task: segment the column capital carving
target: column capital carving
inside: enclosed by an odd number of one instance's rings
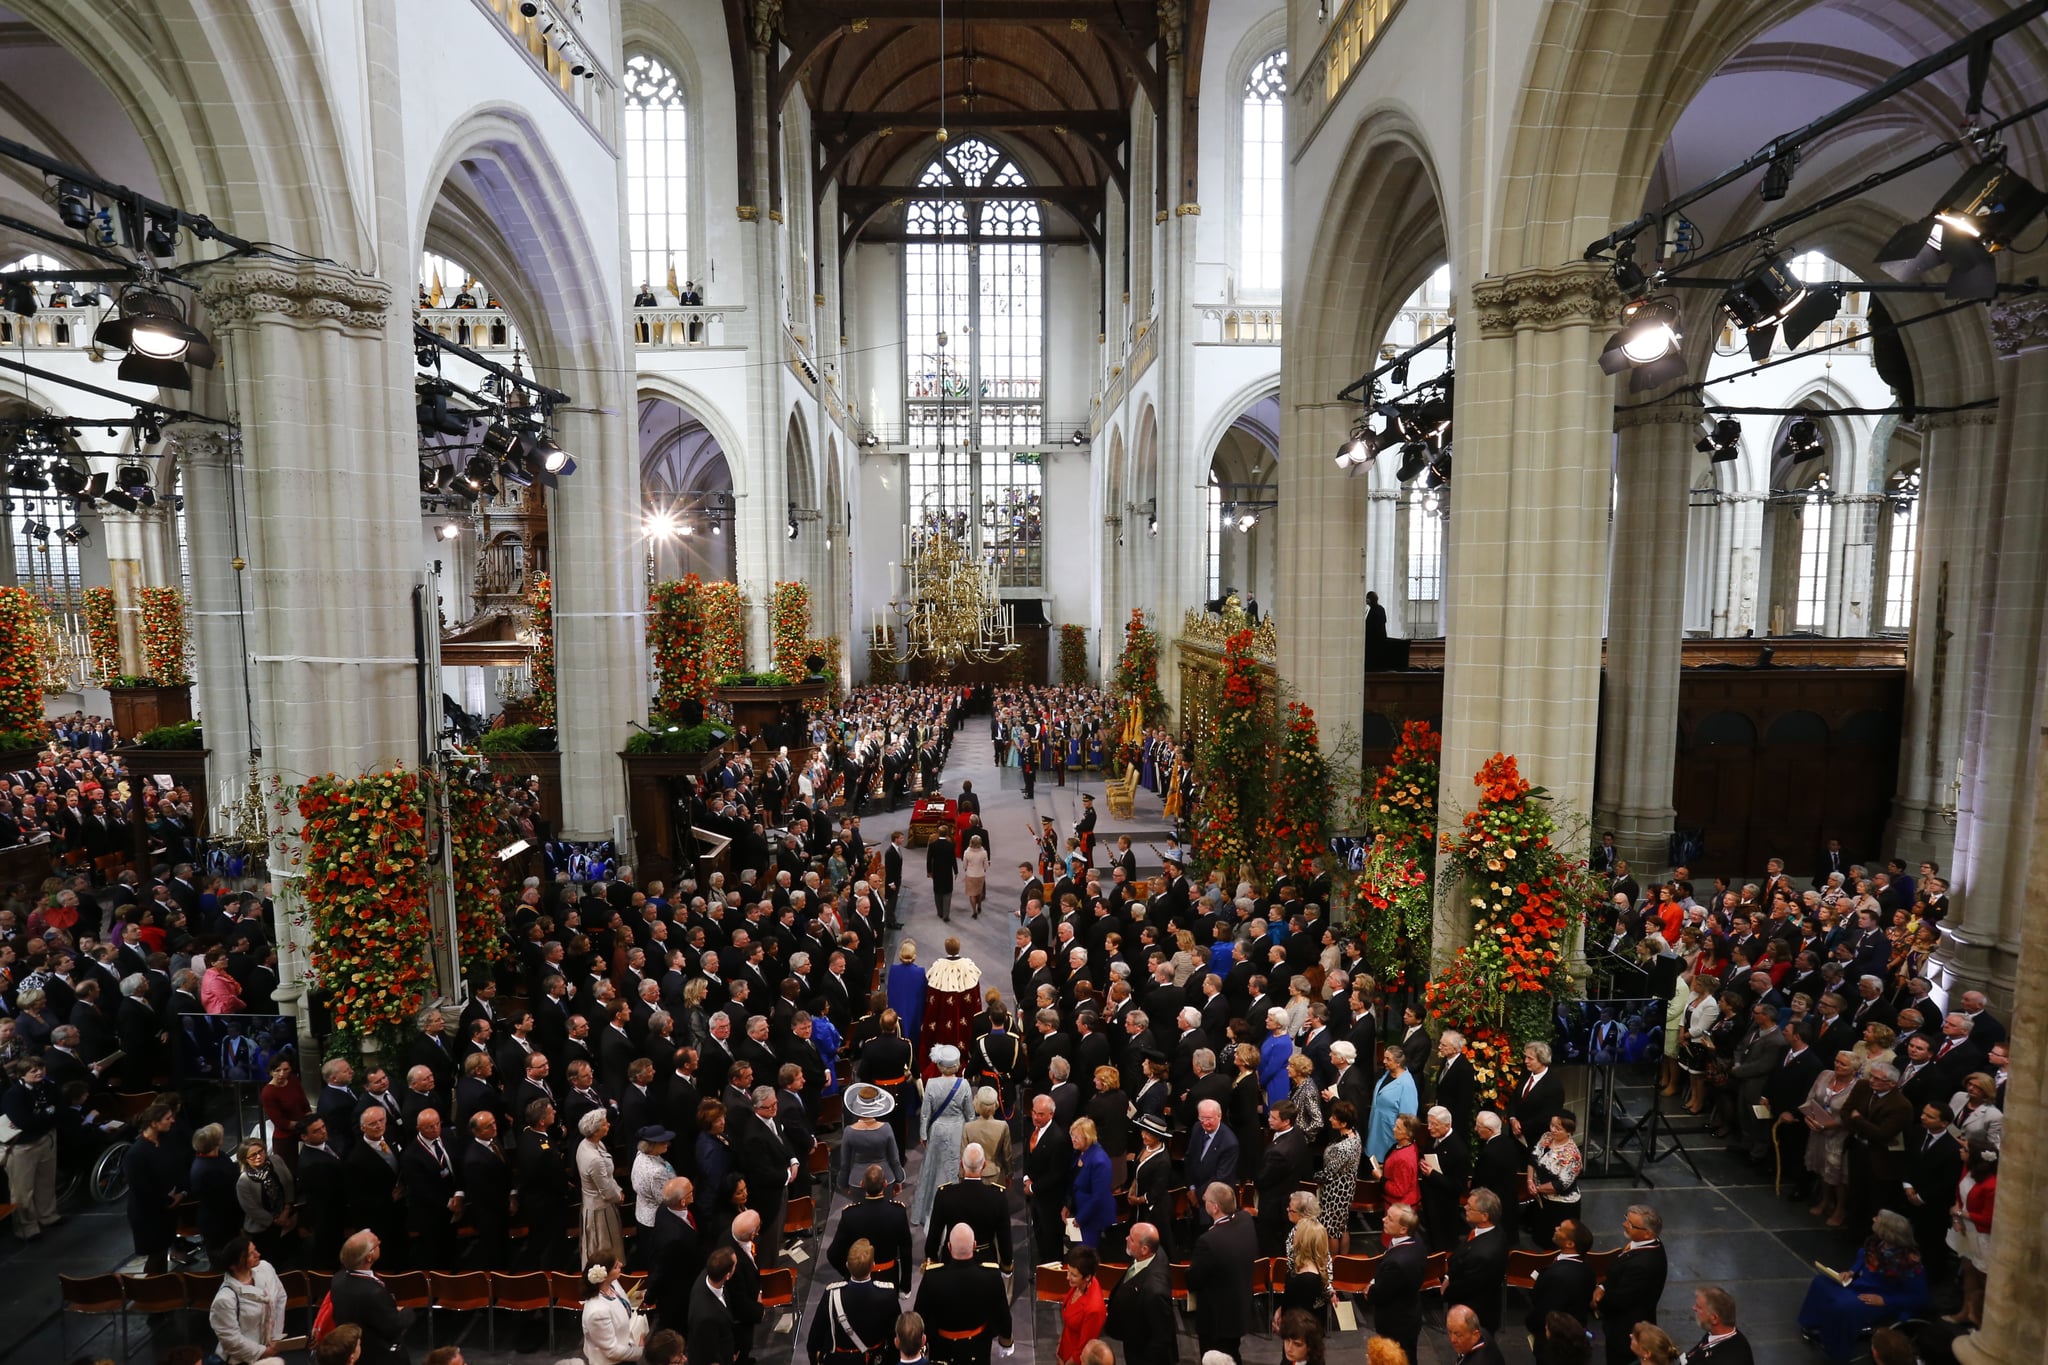
[[[381,281],[330,265],[311,262],[289,262],[265,258],[228,262],[207,271],[201,298],[212,321],[227,326],[276,319],[304,324],[335,322],[348,329],[375,332],[383,330],[391,306],[391,290]]]
[[[1169,61],[1180,60],[1183,50],[1184,8],[1182,0],[1157,0],[1157,14],[1160,45],[1165,59]]]
[[[1962,411],[1927,414],[1918,418],[1917,425],[1924,432],[1975,427],[1989,428],[1996,425],[1999,412],[1998,408],[1980,408]]]
[[[235,428],[188,422],[170,426],[165,433],[180,465],[197,465],[226,466],[232,464],[239,451],[239,433]]]
[[[749,0],[748,7],[749,34],[753,47],[772,52],[776,41],[776,32],[783,12],[783,0]]]
[[[1545,331],[1580,325],[1610,325],[1616,317],[1622,300],[1607,266],[1594,262],[1576,262],[1564,266],[1517,271],[1475,283],[1473,297],[1481,336],[1505,337],[1521,330]]]
[[[2013,299],[1995,306],[1989,310],[1994,348],[2002,356],[2011,356],[2048,346],[2048,297],[2033,296]]]
[[[1617,431],[1648,426],[1667,425],[1684,425],[1697,426],[1705,420],[1705,408],[1696,401],[1677,401],[1668,400],[1645,406],[1616,410],[1614,425]]]

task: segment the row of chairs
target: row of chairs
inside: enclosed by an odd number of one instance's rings
[[[581,1314],[584,1284],[581,1276],[562,1272],[427,1272],[399,1272],[382,1278],[399,1308],[424,1311],[430,1348],[433,1342],[435,1311],[485,1312],[488,1345],[495,1349],[495,1318],[490,1310],[545,1314],[551,1351],[555,1342],[555,1310]],[[59,1275],[61,1301],[65,1314],[118,1317],[124,1358],[128,1351],[127,1315],[207,1314],[224,1277],[217,1273],[171,1273],[154,1275],[109,1274],[88,1276]],[[307,1329],[325,1293],[332,1274],[297,1270],[279,1274],[286,1291],[287,1327],[294,1311],[306,1313],[300,1331]],[[795,1271],[782,1267],[762,1274],[761,1303],[771,1309],[795,1307]],[[629,1289],[645,1286],[645,1273],[625,1273],[620,1282]],[[60,1325],[60,1343],[67,1359],[70,1355],[65,1329]]]

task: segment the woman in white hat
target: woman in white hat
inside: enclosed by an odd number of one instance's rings
[[[895,1100],[889,1092],[875,1085],[857,1084],[845,1094],[844,1110],[853,1120],[843,1129],[840,1146],[841,1182],[848,1189],[860,1189],[864,1174],[870,1165],[881,1165],[893,1189],[905,1179],[901,1156],[893,1128],[883,1120],[895,1109]]]
[[[991,1183],[1008,1188],[1012,1158],[1010,1126],[999,1117],[1000,1095],[994,1087],[984,1085],[976,1090],[973,1097],[974,1119],[965,1125],[963,1132],[963,1144],[980,1144],[987,1160],[985,1178]]]
[[[925,1085],[922,1113],[922,1128],[925,1145],[924,1158],[910,1212],[912,1223],[921,1226],[926,1222],[938,1188],[959,1179],[959,1163],[964,1144],[964,1128],[970,1116],[969,1106],[971,1086],[959,1073],[961,1057],[958,1047],[943,1043],[931,1049],[928,1058],[939,1074]]]

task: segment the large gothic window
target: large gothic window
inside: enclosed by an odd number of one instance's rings
[[[670,290],[673,303],[675,290],[689,278],[688,249],[687,117],[683,93],[674,73],[652,56],[638,52],[625,61],[625,134],[627,169],[627,210],[633,284]]]
[[[1895,474],[1888,482],[1886,511],[1887,523],[1883,628],[1888,631],[1907,631],[1912,625],[1915,598],[1918,543],[1918,500],[1921,480],[1918,465]]]
[[[906,207],[905,283],[907,439],[911,449],[910,491],[913,526],[966,539],[977,558],[993,558],[1004,587],[1030,588],[1042,586],[1042,392],[1044,307],[1042,227],[1038,202],[1030,198],[966,201],[950,196],[956,190],[1029,189],[1024,174],[998,147],[972,137],[950,146],[927,166],[917,183],[930,194]]]
[[[1797,593],[1795,601],[1794,630],[1823,631],[1826,627],[1832,506],[1828,496],[1828,476],[1824,470],[1813,483],[1814,493],[1799,511],[1799,547]]]
[[[1240,286],[1247,291],[1279,291],[1282,286],[1283,240],[1283,168],[1285,157],[1284,113],[1286,96],[1287,53],[1283,49],[1270,54],[1254,66],[1246,79],[1242,103],[1242,178],[1240,188]]]

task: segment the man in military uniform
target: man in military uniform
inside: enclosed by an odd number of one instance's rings
[[[556,1115],[554,1106],[543,1099],[528,1103],[525,1113],[526,1125],[518,1135],[515,1159],[515,1191],[520,1218],[529,1230],[520,1269],[529,1271],[566,1269],[574,1242],[565,1236],[571,1184],[569,1160],[571,1148],[554,1130]]]
[[[851,1275],[853,1245],[868,1245],[872,1254],[870,1264],[873,1273],[894,1285],[901,1292],[907,1292],[914,1274],[912,1233],[907,1211],[901,1203],[887,1197],[887,1175],[879,1164],[868,1166],[861,1183],[863,1197],[843,1210],[831,1242],[825,1253],[826,1262],[839,1272]]]
[[[990,1365],[992,1345],[999,1340],[1006,1348],[1012,1344],[1013,1330],[1009,1299],[1000,1269],[975,1259],[975,1231],[963,1224],[953,1228],[948,1237],[948,1259],[924,1273],[914,1305],[927,1327],[932,1360],[940,1365]]]
[[[890,1343],[900,1307],[895,1287],[872,1279],[876,1251],[864,1238],[854,1243],[846,1256],[847,1280],[830,1285],[814,1319],[806,1344],[813,1365],[861,1365],[882,1359],[878,1349]]]
[[[1013,1265],[1010,1218],[1006,1193],[985,1181],[986,1155],[978,1143],[968,1143],[962,1151],[961,1164],[962,1179],[939,1189],[935,1197],[927,1224],[926,1261],[937,1261],[940,1239],[958,1224],[973,1229],[975,1259],[996,1264],[1007,1274]]]
[[[1013,1113],[1018,1086],[1026,1079],[1027,1057],[1021,1040],[1009,1030],[1008,1012],[998,1007],[988,1013],[988,1031],[982,1034],[972,1046],[971,1052],[978,1076],[995,1088],[999,1097],[1000,1111],[1006,1122]]]

